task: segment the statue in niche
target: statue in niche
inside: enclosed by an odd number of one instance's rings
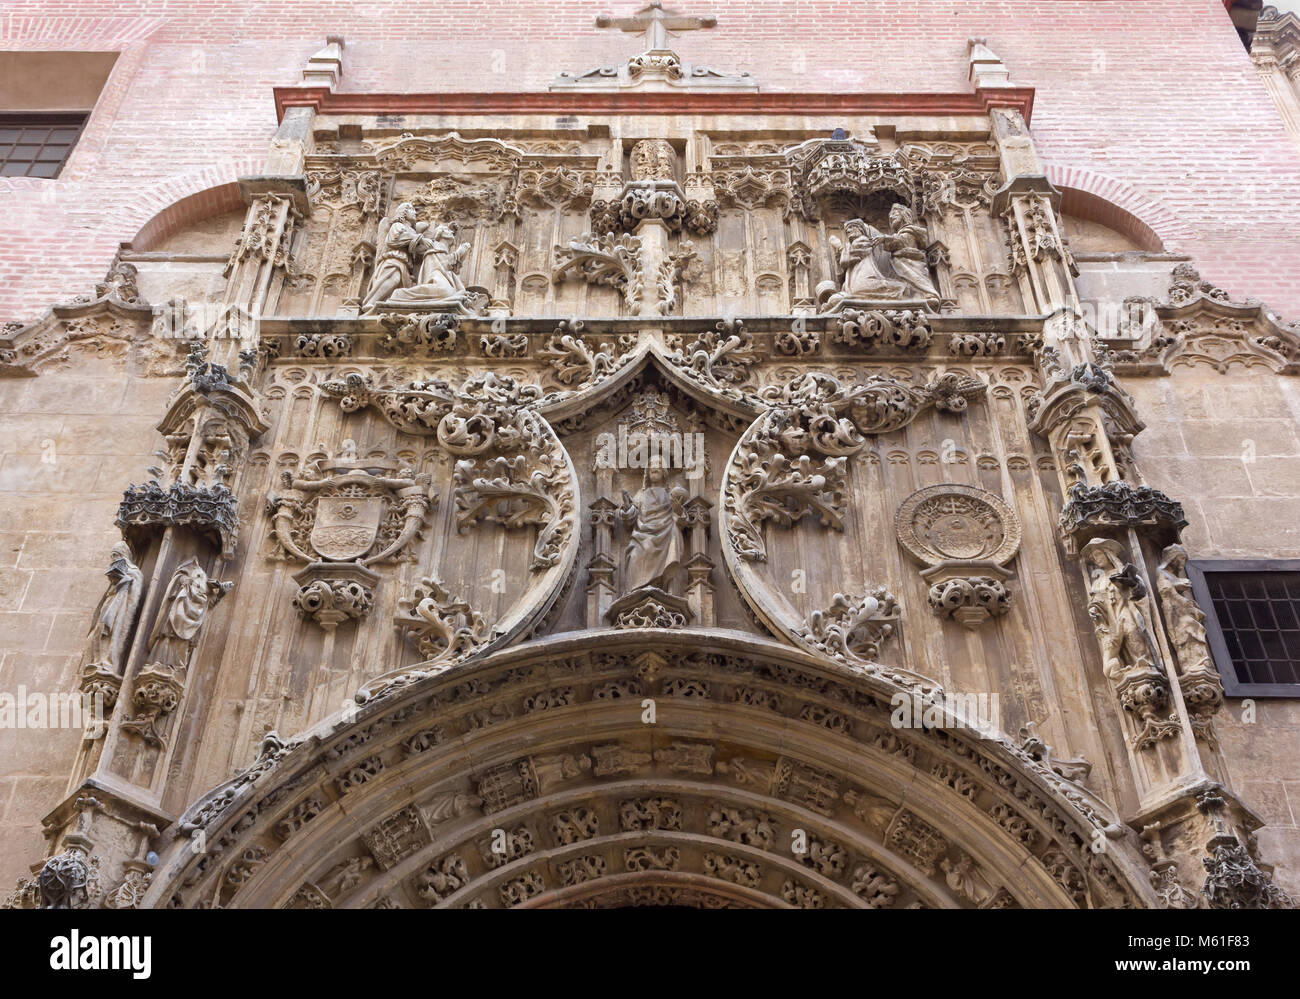
[[[158,618],[155,622],[150,636],[148,658],[150,663],[173,667],[186,668],[197,640],[198,633],[210,611],[234,585],[230,582],[222,582],[210,578],[195,558],[191,557],[178,567],[167,586]]]
[[[380,222],[378,233],[378,256],[363,306],[369,312],[377,303],[387,300],[394,291],[408,287],[411,282],[413,264],[416,258],[416,245],[428,227],[428,222],[418,222],[414,205],[404,201],[387,217]]]
[[[1199,672],[1216,672],[1211,664],[1204,624],[1206,616],[1191,595],[1191,582],[1186,576],[1187,553],[1183,546],[1175,544],[1165,548],[1158,569],[1156,585],[1167,618],[1171,642],[1177,654],[1179,665],[1184,673]]]
[[[1089,572],[1089,594],[1088,613],[1101,640],[1104,673],[1116,683],[1130,674],[1154,668],[1148,625],[1138,602],[1145,594],[1145,588],[1131,564],[1127,564],[1114,549],[1118,545],[1093,542],[1084,552]]]
[[[630,159],[633,181],[656,180],[673,181],[675,172],[676,154],[671,144],[665,140],[656,140],[652,139],[639,142],[634,145]]]
[[[642,487],[634,497],[623,491],[624,504],[620,512],[621,520],[632,528],[632,534],[624,553],[623,593],[630,593],[643,587],[652,586],[674,595],[679,569],[686,556],[683,529],[687,491],[678,484],[669,488],[667,471],[661,464],[653,463],[646,469]]]
[[[1158,655],[1141,602],[1147,596],[1146,587],[1135,565],[1128,561],[1127,547],[1112,539],[1094,539],[1084,546],[1081,557],[1087,568],[1089,593],[1088,612],[1093,622],[1103,657],[1103,671],[1113,686],[1123,708],[1136,716],[1141,727],[1132,743],[1137,750],[1150,748],[1163,739],[1176,737],[1181,728],[1178,718],[1170,712],[1170,694],[1167,677],[1157,665]]]
[[[416,223],[425,227],[416,238],[415,250],[418,266],[415,285],[391,292],[390,299],[395,302],[461,306],[471,294],[457,272],[462,261],[471,248],[469,242],[455,243],[455,230],[445,222],[437,225],[429,233],[427,223]]]
[[[86,661],[89,666],[105,668],[120,676],[122,672],[125,643],[139,608],[143,590],[143,574],[132,558],[130,546],[124,541],[113,546],[110,564],[105,574],[110,579],[110,586],[95,611],[94,620],[88,638]]]
[[[833,236],[830,241],[838,256],[838,262],[843,274],[839,290],[831,280],[818,286],[818,297],[825,300],[823,312],[845,301],[906,300],[922,300],[931,305],[938,305],[938,293],[929,274],[925,249],[927,237],[925,227],[917,223],[912,209],[897,203],[890,211],[891,232],[882,232],[861,218],[850,219],[843,225],[846,243]]]
[[[902,204],[894,204],[888,217],[893,234],[884,238],[884,246],[890,252],[893,271],[924,299],[937,302],[939,295],[929,272],[926,251],[928,236],[926,228],[917,222],[913,210]]]
[[[364,311],[372,311],[383,302],[463,307],[472,294],[458,275],[459,267],[470,248],[468,242],[455,245],[455,230],[445,222],[434,225],[418,219],[414,205],[404,201],[379,225],[378,238],[379,255],[363,304]]]

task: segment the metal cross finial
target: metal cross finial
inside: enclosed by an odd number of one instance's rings
[[[597,15],[596,26],[602,28],[615,28],[627,32],[636,32],[645,34],[648,51],[668,49],[669,32],[714,28],[718,22],[714,15],[691,16],[665,9],[661,2],[654,2],[643,8],[630,17],[616,18],[608,14]]]

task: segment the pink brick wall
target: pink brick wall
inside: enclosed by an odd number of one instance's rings
[[[675,46],[687,60],[753,73],[765,89],[787,91],[958,91],[966,89],[966,38],[979,34],[1006,61],[1014,82],[1037,87],[1033,128],[1054,176],[1113,193],[1168,241],[1196,255],[1203,274],[1239,297],[1260,297],[1290,317],[1300,317],[1300,154],[1287,136],[1219,0],[986,0],[815,0],[706,3],[680,0],[680,8],[717,13],[719,28],[681,36]],[[0,22],[0,49],[116,49],[123,53],[81,144],[59,182],[0,180],[0,320],[33,318],[51,302],[86,290],[101,277],[119,242],[130,238],[166,204],[257,169],[276,125],[270,87],[295,84],[306,58],[332,33],[346,36],[345,91],[540,90],[562,69],[581,70],[635,53],[635,37],[593,27],[593,15],[608,5],[621,15],[643,4],[577,0],[412,0],[403,3],[215,2],[9,0]]]

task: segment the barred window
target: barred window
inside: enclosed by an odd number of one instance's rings
[[[86,114],[0,114],[0,176],[24,176],[44,178],[57,177],[82,132],[87,118]]]
[[[1198,603],[1206,610],[1207,639],[1229,696],[1277,696],[1300,697],[1300,561],[1197,561],[1188,562],[1188,573]]]

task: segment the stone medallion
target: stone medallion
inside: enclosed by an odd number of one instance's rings
[[[920,574],[931,585],[927,602],[937,615],[954,619],[968,629],[975,629],[988,619],[1006,614],[1012,599],[1003,582],[1012,575],[1003,567],[1017,554],[1022,530],[1014,511],[998,496],[970,485],[940,484],[916,491],[901,504],[895,522],[900,543],[914,559],[927,567]]]
[[[1019,521],[1013,510],[997,495],[975,487],[957,484],[941,484],[920,489],[901,503],[896,519],[896,528],[900,542],[911,556],[928,567],[951,561],[986,561],[1002,565],[1014,558],[1020,544],[1021,532]]]

